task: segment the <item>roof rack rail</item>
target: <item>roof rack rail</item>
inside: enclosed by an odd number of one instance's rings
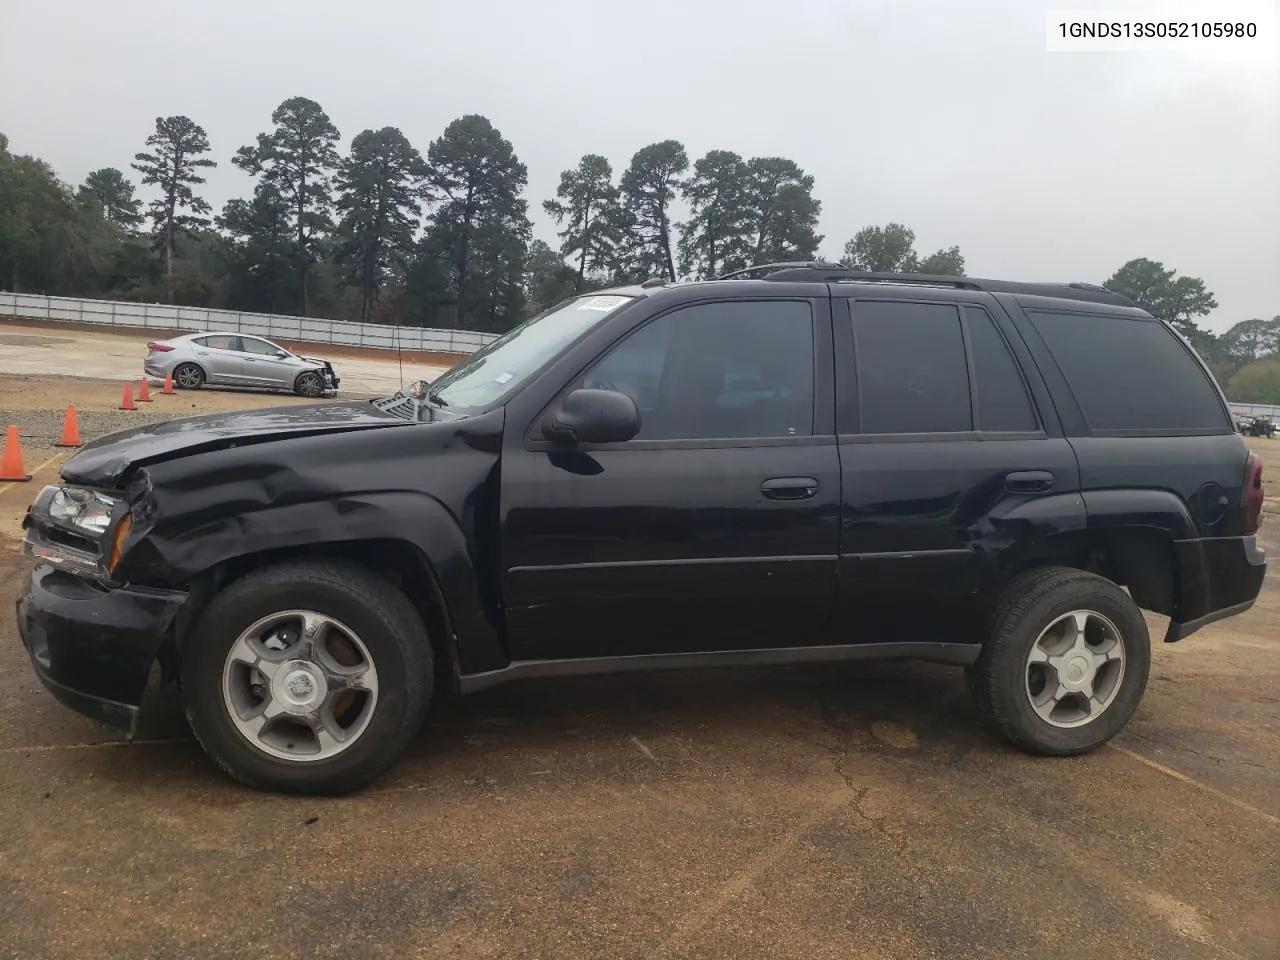
[[[839,264],[821,262],[765,264],[736,271],[716,279],[748,279],[750,274],[756,274],[758,279],[782,282],[788,281],[837,283],[856,282],[948,287],[986,292],[1031,295],[1132,307],[1137,306],[1132,300],[1098,285],[1083,282],[1055,283],[1004,281],[960,276],[858,271]]]
[[[765,279],[769,273],[785,269],[838,270],[846,269],[839,264],[820,261],[786,261],[755,265],[729,272],[714,278],[716,280],[741,279]]]

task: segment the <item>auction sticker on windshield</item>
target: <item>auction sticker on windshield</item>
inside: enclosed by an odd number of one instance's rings
[[[623,296],[597,296],[586,300],[577,306],[580,309],[606,311],[611,311],[627,302],[631,298]]]

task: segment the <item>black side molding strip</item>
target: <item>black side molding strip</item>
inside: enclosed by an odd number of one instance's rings
[[[961,665],[972,664],[980,654],[981,644],[921,642],[895,642],[798,647],[571,659],[515,661],[505,668],[458,677],[458,685],[460,693],[470,693],[518,679],[578,676],[681,669],[776,665],[880,659],[912,658],[941,663]]]
[[[1255,604],[1255,597],[1244,602],[1231,606],[1219,609],[1199,618],[1182,623],[1170,622],[1164,639],[1164,643],[1172,643],[1183,639],[1207,625],[1246,612]]]

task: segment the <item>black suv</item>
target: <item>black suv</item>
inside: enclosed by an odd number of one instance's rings
[[[262,788],[335,793],[356,789],[388,766],[420,728],[439,675],[463,693],[520,678],[671,668],[911,657],[965,666],[981,715],[1017,746],[1043,754],[1076,754],[1102,745],[1132,717],[1148,679],[1150,646],[1141,607],[1170,617],[1166,643],[1249,607],[1261,588],[1266,560],[1256,541],[1262,503],[1261,462],[1249,452],[1209,371],[1182,337],[1123,298],[1097,287],[861,273],[812,262],[774,265],[717,281],[628,287],[573,298],[532,319],[436,379],[386,399],[196,417],[119,433],[84,446],[27,512],[25,552],[37,562],[17,610],[21,633],[40,678],[63,703],[132,732],[153,663],[180,683],[191,727],[211,756],[235,777]]]

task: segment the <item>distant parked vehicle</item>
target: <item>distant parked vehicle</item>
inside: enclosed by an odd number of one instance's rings
[[[148,354],[144,362],[144,372],[148,377],[161,378],[171,372],[175,386],[182,389],[198,389],[206,384],[265,388],[287,390],[309,397],[318,397],[337,392],[340,381],[329,361],[296,355],[277,344],[264,338],[232,333],[196,333],[148,343]]]
[[[1249,422],[1244,425],[1241,432],[1248,436],[1272,438],[1275,436],[1275,424],[1273,418],[1269,416],[1255,416],[1249,418]]]

